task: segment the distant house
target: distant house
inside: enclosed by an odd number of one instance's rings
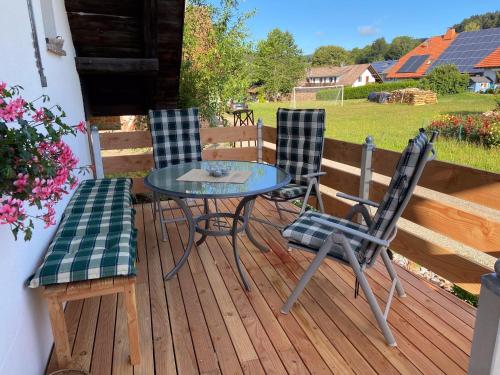
[[[386,75],[386,78],[391,79],[417,79],[423,77],[431,66],[447,49],[456,37],[457,35],[454,29],[449,29],[443,36],[436,36],[429,38],[400,58],[397,63],[390,67]]]
[[[500,47],[499,47],[485,57],[485,58],[475,65],[476,68],[483,69],[483,76],[489,78],[493,83],[493,87],[500,87]]]
[[[429,71],[440,65],[447,64],[453,64],[463,73],[467,73],[471,75],[478,75],[483,76],[486,68],[478,66],[480,62],[491,54],[500,47],[500,27],[480,30],[460,33],[434,63]],[[495,62],[495,54],[491,59]]]
[[[392,67],[394,65],[399,61],[397,60],[386,60],[384,61],[376,61],[371,63],[372,66],[376,71],[382,79],[384,81],[390,80],[391,79],[387,78],[387,74]]]
[[[317,86],[340,85],[347,87],[356,87],[365,85],[369,83],[382,82],[382,78],[380,76],[371,64],[358,64],[356,65],[350,65],[339,67],[335,66],[315,67],[309,68],[307,72],[306,83],[307,86]]]
[[[471,76],[469,82],[469,91],[478,92],[483,92],[491,88],[493,88],[493,81],[491,80],[487,77],[483,76]]]

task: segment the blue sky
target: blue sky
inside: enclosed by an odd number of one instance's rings
[[[252,40],[264,39],[269,31],[277,27],[291,32],[299,46],[305,54],[312,53],[318,46],[330,44],[339,45],[349,49],[356,47],[362,47],[380,37],[385,37],[388,42],[397,35],[407,35],[415,37],[424,37],[443,34],[447,27],[459,22],[469,16],[499,9],[500,5],[496,0],[457,0],[453,1],[447,0],[418,0],[410,1],[398,0],[375,1],[355,0],[350,1],[318,0],[240,0],[240,9],[245,10],[256,9],[256,14],[248,23]],[[213,3],[218,3],[218,0],[209,0]]]

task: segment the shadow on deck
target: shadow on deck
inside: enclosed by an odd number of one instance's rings
[[[187,228],[184,222],[168,224],[169,241],[163,243],[158,222],[154,220],[150,204],[136,205],[139,255],[137,282],[137,298],[141,335],[142,359],[140,366],[129,365],[126,317],[122,299],[113,295],[72,302],[67,305],[66,312],[70,342],[73,348],[73,367],[97,374],[158,374],[175,373],[194,374],[283,373],[388,374],[457,374],[466,373],[475,318],[475,309],[446,292],[397,267],[407,294],[405,299],[396,298],[388,318],[398,344],[397,348],[387,347],[362,293],[354,300],[354,277],[351,270],[330,260],[323,264],[288,316],[283,315],[278,311],[311,260],[311,255],[297,251],[288,252],[279,232],[271,227],[253,222],[254,232],[259,239],[270,246],[271,252],[262,253],[241,235],[240,252],[251,286],[249,294],[243,290],[233,259],[230,239],[225,237],[210,237],[191,254],[188,263],[171,281],[163,282],[163,276],[182,255],[182,241],[187,242]],[[383,266],[378,264],[367,272],[375,294],[384,302],[391,283]],[[267,202],[259,199],[253,215],[278,222],[277,211]],[[236,200],[225,200],[220,203],[233,212]],[[48,363],[48,374],[57,367],[53,354]]]

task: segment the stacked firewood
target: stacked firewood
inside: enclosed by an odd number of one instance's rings
[[[428,90],[424,90],[416,88],[406,88],[392,91],[387,103],[403,103],[411,105],[419,105],[432,104],[437,103],[437,95],[435,92]]]

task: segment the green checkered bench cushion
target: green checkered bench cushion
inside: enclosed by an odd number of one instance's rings
[[[129,232],[111,232],[85,236],[65,237],[57,237],[51,244],[42,265],[36,272],[29,285],[32,289],[42,285],[97,279],[108,277],[132,275],[136,273],[135,265],[136,251],[136,229]]]
[[[279,189],[272,191],[269,195],[272,197],[278,197],[284,199],[291,199],[303,196],[306,194],[307,190],[307,186],[291,183]],[[313,193],[314,189],[312,189],[311,193]]]
[[[136,273],[135,267],[136,251],[136,231],[134,227],[134,213],[131,195],[131,181],[127,179],[103,179],[99,180],[88,180],[81,183],[64,212],[62,221],[50,246],[42,264],[30,280],[29,286],[34,288],[42,285],[46,285],[103,278],[107,277],[132,275]]]
[[[307,211],[291,224],[284,228],[282,232],[283,237],[291,242],[310,249],[315,252],[321,247],[327,238],[333,231],[332,227],[323,225],[312,220],[313,216],[330,222],[346,226],[352,229],[359,230],[367,233],[369,228],[363,225],[329,215],[311,211]],[[329,255],[344,261],[347,261],[344,251],[340,246],[333,246]],[[361,248],[362,242],[358,239],[348,234],[345,234],[354,251],[358,253]]]
[[[98,180],[89,180],[82,182],[65,209],[64,216],[76,213],[81,213],[86,212],[108,210],[112,211],[119,210],[124,210],[133,206],[131,191],[131,180],[127,179],[102,179]]]
[[[124,209],[116,209],[113,211],[109,210],[84,212],[80,213],[74,213],[64,217],[55,236],[69,237],[70,236],[80,236],[111,232],[130,232],[133,228],[135,210],[132,208],[128,208]]]

